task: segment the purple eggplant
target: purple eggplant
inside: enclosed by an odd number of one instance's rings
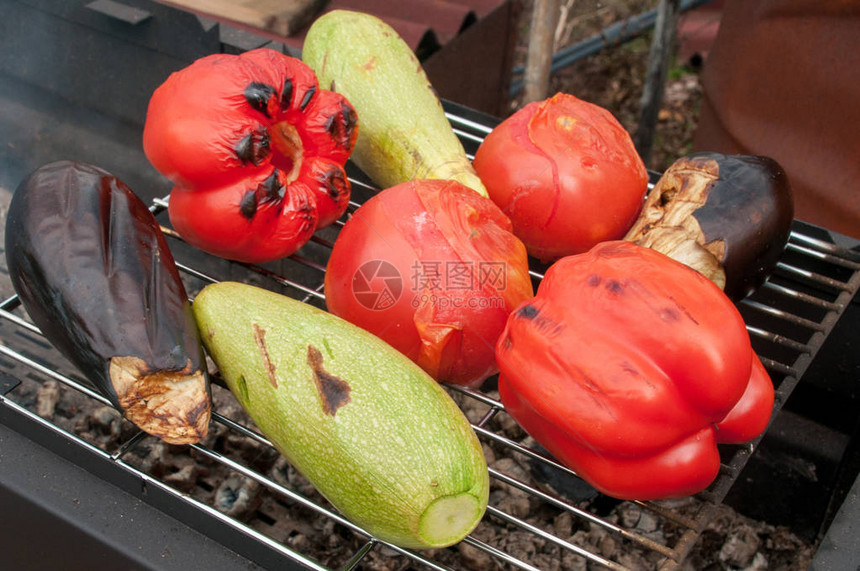
[[[211,411],[210,390],[203,349],[185,288],[167,243],[153,214],[124,182],[98,167],[78,162],[62,161],[40,167],[21,183],[14,194],[8,212],[5,231],[7,264],[14,288],[27,312],[48,340],[88,378],[96,388],[141,429],[171,444],[195,443],[207,434]]]
[[[761,285],[772,272],[781,256],[788,240],[794,213],[793,197],[787,176],[779,164],[769,157],[702,152],[680,158],[668,168],[650,192],[638,218],[628,232],[625,239],[661,252],[699,271],[723,289],[727,296],[736,301],[746,297]]]

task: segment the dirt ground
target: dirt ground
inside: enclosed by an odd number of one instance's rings
[[[582,59],[551,75],[550,93],[565,92],[608,109],[631,134],[635,133],[639,121],[640,105],[652,35],[646,34],[628,42],[606,48],[597,53]],[[651,159],[646,166],[657,171],[663,171],[676,159],[690,152],[696,127],[702,92],[699,80],[700,66],[673,58],[669,68]],[[562,0],[562,14],[556,32],[556,51],[585,40],[614,24],[656,8],[658,0]],[[528,31],[533,4],[532,0],[525,0],[523,4],[516,57],[516,63],[522,65],[526,59]],[[518,108],[522,101],[512,101],[512,109]]]

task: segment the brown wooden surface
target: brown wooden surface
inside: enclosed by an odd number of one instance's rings
[[[264,31],[280,36],[288,36],[305,26],[326,6],[328,0],[164,0],[162,3],[220,21],[238,24]]]

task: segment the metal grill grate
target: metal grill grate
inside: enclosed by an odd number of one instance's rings
[[[389,568],[444,569],[475,568],[488,561],[509,569],[569,568],[586,564],[613,569],[626,569],[638,562],[665,569],[676,568],[685,559],[758,444],[721,448],[722,466],[717,480],[699,496],[679,501],[618,503],[596,495],[569,470],[550,459],[510,421],[490,384],[480,391],[447,387],[466,412],[489,454],[493,489],[487,514],[474,533],[458,546],[443,550],[413,552],[380,542],[334,512],[277,454],[266,439],[258,434],[221,386],[212,387],[216,404],[212,434],[203,444],[171,448],[127,425],[110,424],[116,439],[93,438],[67,417],[51,418],[39,409],[39,391],[54,382],[72,397],[70,409],[103,411],[108,404],[46,343],[12,295],[0,303],[0,373],[0,421],[73,457],[78,464],[134,493],[253,560],[280,568],[355,569],[381,559],[392,563]],[[815,229],[797,222],[778,270],[759,291],[739,304],[755,347],[776,386],[775,415],[791,393],[860,286],[860,254],[818,236]],[[187,246],[166,227],[174,254],[192,293],[209,282],[226,279],[251,281],[322,307],[325,263],[338,226],[320,232],[304,250],[274,267],[248,266],[211,258]],[[475,148],[490,127],[449,112],[449,118],[468,150]],[[221,505],[219,483],[232,478],[238,483],[231,490],[234,501],[248,491],[254,506],[245,513],[235,514],[236,503]],[[192,487],[163,467],[165,457],[188,472],[206,475]],[[356,206],[374,191],[360,173],[351,173]],[[152,211],[163,217],[167,200],[154,200]],[[606,555],[606,541],[615,542],[614,555]],[[153,451],[160,449],[163,459],[153,461]]]

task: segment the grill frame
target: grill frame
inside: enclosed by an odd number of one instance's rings
[[[777,388],[774,416],[778,414],[860,288],[860,253],[825,239],[826,231],[795,221],[788,248],[774,275],[753,296],[739,303],[754,344]],[[115,454],[100,449],[44,419],[12,398],[17,384],[7,379],[17,373],[4,368],[0,370],[7,382],[0,386],[0,422],[140,499],[161,510],[262,566],[292,569],[327,569],[316,561],[152,476],[127,460],[138,445],[151,438],[138,432]],[[524,491],[534,500],[571,513],[573,517],[599,527],[622,543],[656,555],[659,569],[679,568],[754,452],[761,438],[743,446],[721,447],[724,458],[717,480],[696,498],[700,503],[691,517],[662,502],[633,502],[678,529],[673,545],[666,545],[575,505],[560,495],[552,494],[491,467],[491,479]],[[319,305],[323,304],[322,283],[326,253],[332,244],[338,226],[319,232],[310,245],[278,269],[215,260],[188,247],[167,227],[163,227],[182,273],[190,279],[205,282],[246,276],[304,301]],[[302,505],[365,539],[342,569],[356,569],[371,551],[383,549],[394,557],[404,558],[423,569],[448,569],[427,555],[387,545],[371,537],[327,507],[204,445],[193,445],[187,450],[256,482],[287,501]],[[492,443],[572,479],[576,476],[535,449],[522,446],[489,428],[493,417],[504,414],[502,404],[482,391],[448,387],[453,394],[478,401],[489,410],[473,425],[482,441]],[[491,504],[485,517],[486,525],[511,526],[536,536],[595,565],[610,569],[626,569],[592,550],[539,529]],[[62,374],[51,360],[40,361],[14,349],[5,340],[0,347],[2,357],[44,380],[53,379],[103,405],[110,404],[73,375]],[[445,102],[449,119],[470,156],[495,123],[493,119]],[[0,302],[0,335],[10,327],[33,337],[40,334],[27,320],[15,295]],[[471,536],[464,542],[512,568],[535,569],[532,565]],[[216,411],[214,421],[263,446],[270,446],[264,437]],[[351,166],[350,175],[356,198],[351,209],[375,191],[365,177]],[[152,200],[151,211],[164,218],[167,197]],[[532,274],[539,281],[542,269],[535,264]],[[200,266],[214,266],[216,277]]]

